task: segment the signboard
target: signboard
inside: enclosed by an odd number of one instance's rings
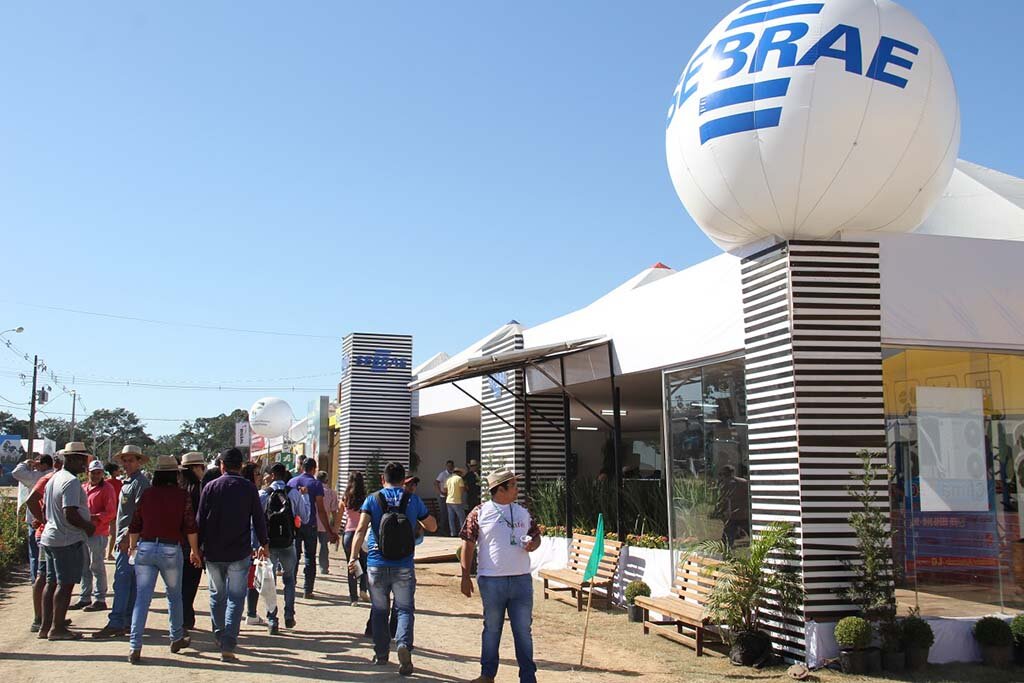
[[[235,423],[235,447],[250,447],[252,438],[251,429],[250,425],[248,421],[240,421]]]
[[[984,428],[983,393],[981,389],[936,387],[917,387],[918,437],[921,512],[989,512],[988,469],[986,463]]]
[[[17,435],[0,435],[0,485],[13,485],[17,483],[12,477],[11,473],[16,465],[22,460],[25,452],[21,445],[21,437]]]

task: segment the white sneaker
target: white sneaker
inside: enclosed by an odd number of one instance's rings
[[[261,617],[257,615],[256,617],[250,616],[246,616],[246,625],[251,626],[267,626],[267,622]]]

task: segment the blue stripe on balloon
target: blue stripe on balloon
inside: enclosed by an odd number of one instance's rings
[[[712,139],[737,133],[765,128],[776,127],[780,124],[782,107],[727,116],[708,122],[700,127],[701,145]]]
[[[761,23],[775,19],[794,16],[820,13],[824,6],[821,2],[814,4],[807,4],[795,5],[738,17],[729,24],[726,30],[730,30],[748,25]]]
[[[781,78],[756,83],[732,87],[716,91],[700,99],[700,114],[716,109],[742,103],[783,96],[787,94],[790,78]]]

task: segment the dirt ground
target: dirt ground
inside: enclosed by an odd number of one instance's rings
[[[297,598],[297,627],[270,638],[264,628],[242,626],[237,664],[221,663],[209,631],[207,591],[202,587],[196,601],[198,620],[191,647],[174,656],[167,647],[167,605],[161,592],[154,597],[143,646],[144,666],[133,667],[127,663],[128,640],[96,641],[87,637],[106,623],[105,613],[72,612],[73,628],[86,634],[86,639],[73,643],[40,641],[28,629],[33,615],[27,579],[22,575],[0,592],[0,634],[0,668],[7,682],[70,680],[80,683],[145,677],[155,680],[210,680],[228,675],[238,681],[267,677],[351,681],[398,681],[397,662],[385,667],[371,666],[372,645],[361,636],[368,613],[368,605],[349,606],[340,557],[332,555],[332,574],[318,578],[314,599]],[[695,657],[693,651],[655,636],[643,637],[640,625],[628,623],[623,611],[594,610],[591,617],[585,668],[578,667],[584,619],[574,608],[554,600],[542,601],[537,583],[534,617],[535,652],[541,681],[590,683],[640,680],[653,683],[684,681],[789,681],[782,666],[763,672],[732,667],[722,657]],[[417,566],[414,679],[437,681],[470,681],[478,675],[481,623],[479,598],[466,599],[458,592],[457,565],[453,562]],[[1024,677],[973,667],[935,667],[914,681],[1021,681]],[[511,635],[506,627],[497,681],[518,681]],[[823,672],[808,681],[853,681],[859,679]]]

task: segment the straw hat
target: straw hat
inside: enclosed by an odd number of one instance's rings
[[[114,460],[123,466],[123,456],[128,455],[133,455],[140,459],[143,462],[148,461],[149,457],[143,453],[140,447],[132,445],[125,445],[120,453],[114,456]]]
[[[177,460],[173,456],[167,455],[161,455],[156,458],[158,459],[154,468],[154,472],[163,472],[170,471],[177,472],[179,468]]]
[[[516,479],[517,476],[512,470],[502,468],[491,472],[487,477],[487,485],[490,490],[510,480]]]
[[[206,466],[206,460],[202,453],[196,452],[188,452],[182,456],[181,463],[181,468],[184,469],[194,465]]]
[[[91,455],[83,442],[73,442],[75,441],[66,443],[62,453],[65,457],[72,454],[79,454],[85,456]]]

